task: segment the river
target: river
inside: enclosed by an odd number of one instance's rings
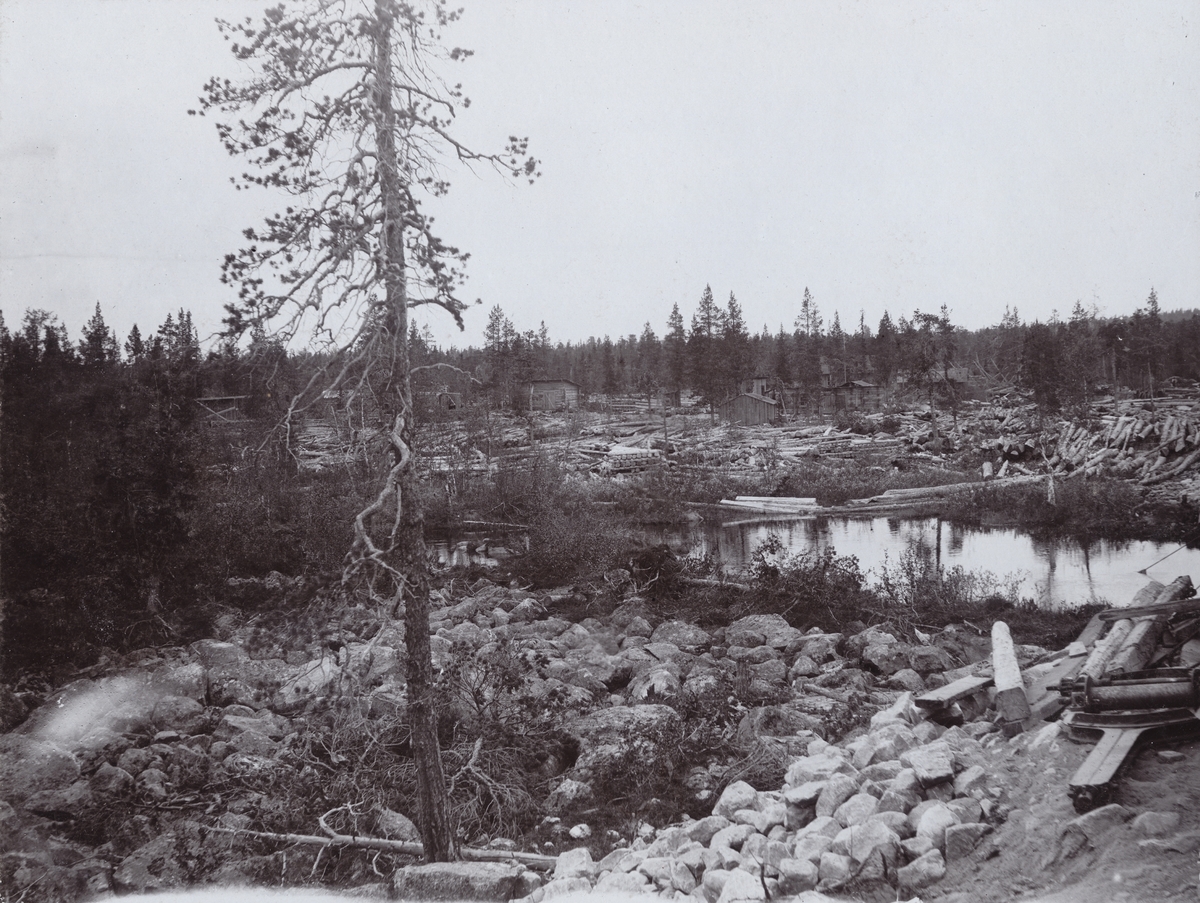
[[[795,554],[832,549],[839,555],[856,557],[863,571],[876,579],[913,545],[938,558],[944,567],[991,573],[999,585],[1011,584],[1021,598],[1030,598],[1048,607],[1072,607],[1094,601],[1115,606],[1127,605],[1149,578],[1165,583],[1184,573],[1200,580],[1200,550],[1146,541],[1095,541],[1086,547],[1070,539],[1039,541],[1013,528],[964,528],[935,517],[805,517],[784,519],[742,519],[718,523],[707,522],[668,532],[662,536],[677,553],[696,556],[711,554],[728,570],[741,570],[750,563],[753,552],[773,533],[779,536],[787,550]]]

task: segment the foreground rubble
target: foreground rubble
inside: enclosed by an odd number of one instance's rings
[[[1200,794],[1190,784],[1177,803],[1155,809],[1162,796],[1124,796],[1081,817],[1071,810],[1066,778],[1084,761],[1088,748],[1065,742],[1060,725],[1030,721],[1025,732],[1000,731],[987,639],[958,627],[910,644],[875,626],[850,635],[797,630],[777,615],[749,615],[716,630],[656,617],[647,601],[630,595],[610,615],[569,620],[554,614],[572,603],[569,592],[536,594],[479,581],[465,598],[438,597],[432,624],[435,664],[441,668],[508,642],[534,665],[531,692],[570,702],[562,727],[577,749],[547,759],[556,785],[542,832],[550,844],[518,860],[509,841],[497,837],[480,852],[502,861],[407,867],[385,881],[365,866],[335,876],[338,882],[407,898],[547,900],[566,893],[651,892],[712,903],[766,900],[812,892],[879,900],[938,895],[945,886],[971,889],[971,900],[1008,899],[1025,888],[1032,868],[1067,882],[1119,842],[1159,864],[1187,859],[1200,845]],[[66,899],[206,884],[298,884],[321,874],[322,838],[258,831],[289,804],[277,788],[332,779],[306,754],[332,701],[349,696],[383,709],[403,702],[403,634],[396,626],[361,613],[314,643],[295,647],[227,623],[225,638],[133,656],[61,689],[0,742],[0,886],[10,898]],[[704,817],[645,820],[626,836],[602,836],[585,814],[648,762],[676,768]],[[729,760],[678,761],[685,699],[694,699],[736,687],[734,737],[743,762],[775,757],[783,774],[780,783],[752,785]],[[1043,686],[1068,655],[1020,645],[1013,650],[1027,687]],[[394,841],[393,852],[418,839],[400,812],[374,812],[361,833]],[[1187,773],[1190,747],[1182,755],[1148,758],[1169,782]],[[969,694],[938,693],[962,679],[977,681]]]

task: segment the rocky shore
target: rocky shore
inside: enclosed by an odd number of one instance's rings
[[[877,627],[846,634],[798,630],[778,615],[749,614],[713,630],[655,616],[653,604],[630,592],[604,617],[579,616],[568,591],[535,593],[479,581],[460,598],[439,594],[431,626],[435,668],[452,668],[507,643],[530,666],[526,690],[562,710],[561,744],[545,756],[549,813],[527,841],[544,860],[404,867],[404,857],[353,859],[345,850],[287,840],[289,791],[333,779],[340,765],[313,755],[329,735],[339,700],[352,699],[366,712],[392,712],[403,704],[403,628],[361,610],[346,613],[317,639],[292,640],[226,619],[220,637],[116,659],[52,694],[0,741],[0,883],[9,899],[62,900],[203,885],[327,884],[407,897],[546,900],[567,892],[646,892],[720,903],[850,891],[866,900],[929,893],[944,879],[961,886],[971,872],[1006,869],[996,885],[1019,889],[1029,875],[1008,855],[1018,850],[1065,875],[1115,831],[1132,831],[1160,857],[1196,849],[1200,835],[1190,815],[1113,804],[1077,818],[1066,796],[1065,778],[1087,751],[1061,740],[1057,723],[1009,738],[999,731],[986,689],[931,719],[913,698],[978,668],[989,646],[972,628],[954,627],[906,642]],[[624,832],[596,823],[619,783],[637,790],[638,770],[669,773],[684,794],[630,819]],[[698,699],[722,707],[729,725],[722,755],[681,757]],[[418,839],[403,814],[377,807],[361,814],[357,833],[404,842]],[[463,838],[502,859],[513,840],[495,836]],[[1052,655],[1037,647],[1016,647],[1031,676]]]

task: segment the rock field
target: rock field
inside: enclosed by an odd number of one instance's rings
[[[874,627],[849,635],[799,631],[777,615],[749,615],[712,631],[653,616],[652,605],[632,594],[605,618],[556,616],[565,594],[528,592],[480,581],[463,600],[439,598],[432,625],[435,666],[504,640],[536,657],[535,691],[567,698],[576,714],[563,725],[579,748],[573,761],[558,762],[551,804],[559,813],[542,826],[553,840],[544,870],[513,862],[453,863],[358,876],[359,893],[423,898],[548,900],[567,893],[644,893],[714,903],[798,898],[1007,900],[1061,885],[1103,895],[1076,899],[1196,899],[1195,856],[1200,843],[1200,800],[1190,744],[1142,754],[1118,801],[1079,817],[1072,811],[1065,783],[1088,749],[1065,741],[1056,722],[1010,737],[998,730],[987,690],[965,700],[939,725],[914,704],[914,696],[978,669],[988,647],[971,629],[951,627],[914,645]],[[295,649],[251,640],[251,631],[227,622],[222,638],[128,656],[60,689],[0,740],[0,899],[65,900],[211,884],[309,883],[319,850],[276,844],[270,853],[235,846],[238,832],[257,824],[286,778],[323,779],[296,751],[308,725],[331,699],[348,693],[386,707],[403,700],[403,632],[396,624],[367,618],[332,641]],[[735,736],[741,749],[772,752],[784,765],[779,785],[752,787],[730,762],[678,762],[694,804],[709,815],[638,824],[630,836],[599,838],[579,811],[628,762],[673,761],[680,739],[679,701],[730,683],[746,698],[765,702],[739,707]],[[1033,674],[1050,655],[1036,647],[1017,647],[1022,667]],[[411,825],[398,818],[389,836],[411,840]],[[498,855],[513,844],[494,837],[488,847]]]

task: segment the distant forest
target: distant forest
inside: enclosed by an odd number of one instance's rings
[[[226,342],[202,349],[189,312],[180,310],[147,335],[135,326],[123,341],[108,328],[98,305],[76,341],[52,313],[31,309],[11,332],[0,318],[0,486],[3,491],[0,678],[84,664],[105,648],[125,649],[205,630],[216,600],[227,599],[231,578],[337,570],[350,542],[350,524],[374,478],[366,466],[305,472],[274,431],[298,395],[309,404],[332,403],[311,379],[330,361],[311,351],[291,351],[261,332],[240,347]],[[932,401],[951,383],[1020,392],[1047,411],[1086,405],[1090,398],[1119,388],[1148,396],[1176,382],[1200,380],[1200,311],[1162,314],[1154,291],[1132,316],[1105,319],[1077,304],[1067,321],[1023,322],[1014,308],[995,326],[975,331],[957,328],[945,310],[844,327],[836,312],[826,321],[807,290],[791,330],[749,332],[735,297],[720,306],[706,287],[688,321],[676,305],[666,316],[661,338],[649,322],[639,335],[554,343],[546,329],[520,331],[497,306],[490,311],[484,348],[442,350],[416,331],[412,333],[419,416],[461,416],[437,400],[452,395],[471,415],[517,406],[522,382],[539,378],[571,379],[598,403],[611,394],[647,397],[689,389],[701,403],[719,402],[756,375],[801,397],[852,379],[901,386]],[[232,442],[221,410],[236,410],[237,440]]]

